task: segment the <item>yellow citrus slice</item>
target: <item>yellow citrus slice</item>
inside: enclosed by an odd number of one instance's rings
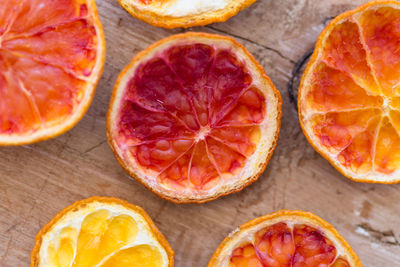
[[[154,26],[169,28],[199,26],[217,22],[224,22],[242,10],[253,4],[257,0],[118,0],[121,5],[133,16],[141,20]]]
[[[63,133],[75,125],[84,114],[90,104],[103,67],[105,55],[105,47],[103,31],[97,12],[94,0],[72,0],[68,1],[56,0],[2,0],[0,11],[0,145],[17,145],[31,143],[50,138]]]
[[[209,262],[208,267],[320,267],[362,267],[361,261],[349,245],[331,225],[312,213],[301,211],[297,211],[281,210],[281,211],[264,216],[256,218],[241,226],[227,237],[220,245],[217,249]]]
[[[275,147],[280,127],[281,105],[280,95],[262,68],[248,52],[245,48],[231,38],[201,33],[187,33],[169,37],[151,46],[136,56],[120,75],[115,86],[109,109],[107,125],[109,142],[119,162],[131,175],[159,196],[175,202],[205,202],[242,189],[256,180],[264,170]]]
[[[38,233],[33,251],[31,255],[31,267],[144,267],[172,267],[174,263],[174,254],[166,239],[158,230],[146,212],[139,207],[119,199],[102,197],[94,197],[76,202],[59,213]]]
[[[333,20],[320,35],[313,55],[303,76],[299,91],[299,119],[305,135],[314,148],[345,176],[356,181],[376,183],[396,183],[400,181],[400,51],[400,2],[394,1],[372,1],[354,10],[344,13]]]

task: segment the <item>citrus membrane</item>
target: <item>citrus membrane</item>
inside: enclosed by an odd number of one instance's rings
[[[29,143],[52,137],[65,131],[74,125],[83,115],[89,105],[102,69],[104,61],[104,39],[102,29],[93,0],[56,0],[7,0],[2,2],[0,15],[0,145]]]
[[[67,267],[91,267],[95,266],[102,267],[118,266],[122,267],[143,266],[155,267],[166,266],[173,266],[171,259],[173,255],[168,244],[155,227],[148,216],[143,210],[126,202],[108,198],[93,198],[86,200],[79,201],[56,216],[38,235],[36,245],[32,255],[32,266]]]
[[[139,56],[121,75],[116,85],[109,113],[109,132],[110,142],[123,166],[135,177],[139,177],[148,187],[172,198],[206,198],[216,194],[228,187],[234,188],[262,171],[276,141],[280,114],[280,99],[272,84],[259,67],[244,49],[231,40],[212,35],[186,34],[165,41],[151,48],[148,54]]]
[[[346,176],[357,181],[370,182],[392,183],[400,181],[400,50],[396,48],[400,45],[400,3],[396,1],[379,1],[369,3],[353,11],[348,12],[341,15],[330,23],[321,35],[312,58],[306,71],[299,92],[299,107],[300,121],[306,135],[315,148]]]

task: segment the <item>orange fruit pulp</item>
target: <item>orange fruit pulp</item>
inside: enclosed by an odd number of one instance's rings
[[[275,213],[257,218],[241,226],[222,242],[214,254],[207,267],[221,266],[232,267],[262,267],[266,266],[271,267],[318,267],[322,266],[331,267],[362,267],[360,260],[347,243],[332,226],[313,214],[301,211],[291,211],[283,210]]]
[[[321,34],[317,43],[315,51],[304,74],[299,91],[299,117],[304,133],[314,148],[326,158],[342,173],[353,180],[365,182],[396,183],[400,181],[400,52],[398,48],[400,44],[400,3],[396,1],[374,1],[341,15],[332,21]]]
[[[90,103],[104,63],[104,39],[102,27],[98,17],[95,2],[91,0],[3,0],[1,4],[0,17],[0,145],[26,144],[50,138],[66,131],[74,125],[84,114]]]
[[[174,263],[174,254],[168,242],[155,226],[151,219],[143,209],[120,199],[101,197],[94,197],[87,199],[81,200],[66,208],[54,217],[37,235],[35,245],[31,255],[31,267],[42,267],[46,266],[57,267],[91,267],[95,266],[102,267],[139,267],[143,266],[150,267],[172,267]]]
[[[116,84],[110,106],[107,125],[110,144],[123,167],[133,176],[159,195],[175,202],[203,202],[231,192],[237,191],[258,178],[265,167],[274,148],[279,130],[280,112],[280,96],[262,69],[243,47],[230,38],[207,34],[195,33],[189,33],[168,38],[152,46],[137,56],[121,74]]]

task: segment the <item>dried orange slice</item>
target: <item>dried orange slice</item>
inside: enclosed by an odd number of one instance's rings
[[[400,32],[400,3],[396,1],[374,1],[339,16],[332,21],[320,35],[313,55],[303,76],[299,91],[299,119],[305,135],[314,148],[345,176],[356,181],[376,183],[396,183],[400,181]]]
[[[172,267],[174,263],[174,254],[168,242],[155,226],[151,219],[143,209],[120,199],[101,197],[94,197],[76,202],[59,213],[38,233],[33,251],[31,255],[31,267],[116,267],[137,267],[141,266],[152,267]]]
[[[174,202],[203,202],[240,190],[257,179],[263,171],[275,147],[280,127],[281,105],[280,95],[262,68],[248,52],[245,48],[231,38],[203,33],[187,33],[170,37],[156,43],[137,55],[121,73],[115,86],[109,109],[107,124],[109,142],[119,162],[132,176],[158,195]]]
[[[217,22],[224,22],[242,10],[253,4],[257,0],[118,0],[121,6],[122,6],[133,16],[141,20],[154,26],[169,28],[199,26]]]
[[[209,262],[208,267],[261,267],[265,266],[272,267],[356,267],[362,267],[361,261],[349,245],[331,225],[312,213],[301,211],[297,211],[281,210],[281,211],[264,216],[256,218],[241,226],[227,237],[220,245],[217,249]]]
[[[66,1],[56,0],[2,0],[0,14],[0,145],[17,145],[31,143],[53,137],[66,131],[75,125],[84,114],[91,102],[95,89],[103,68],[105,49],[103,30],[97,12],[94,0],[70,0]]]

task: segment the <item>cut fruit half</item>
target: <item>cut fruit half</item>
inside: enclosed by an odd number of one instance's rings
[[[58,0],[2,0],[0,14],[0,145],[18,145],[31,143],[50,138],[63,133],[75,125],[83,116],[90,104],[103,68],[105,56],[105,46],[103,32],[94,0],[70,0],[66,1]]]
[[[339,16],[332,21],[320,35],[313,55],[303,75],[298,97],[299,117],[303,132],[313,147],[344,175],[352,180],[373,183],[400,183],[400,19],[400,1],[374,1]]]
[[[227,237],[220,245],[217,249],[209,262],[208,267],[322,267],[362,267],[361,261],[349,245],[331,225],[312,213],[301,211],[297,211],[281,210],[281,211],[264,216],[256,218],[241,226]]]
[[[126,171],[152,191],[162,197],[175,202],[205,202],[233,192],[238,191],[256,180],[264,170],[275,147],[280,128],[281,106],[280,95],[262,68],[249,53],[246,49],[231,38],[203,33],[187,33],[170,37],[156,43],[137,55],[121,73],[115,86],[109,109],[107,124],[109,142],[118,160]]]
[[[253,4],[257,0],[118,0],[121,6],[125,8],[131,15],[141,20],[154,26],[168,28],[201,26],[217,22],[224,22],[242,10]]]
[[[160,233],[146,212],[139,207],[119,199],[102,197],[94,197],[79,201],[66,208],[54,217],[37,235],[35,245],[31,255],[31,267],[143,267],[172,267],[174,263],[174,253],[164,236]]]

